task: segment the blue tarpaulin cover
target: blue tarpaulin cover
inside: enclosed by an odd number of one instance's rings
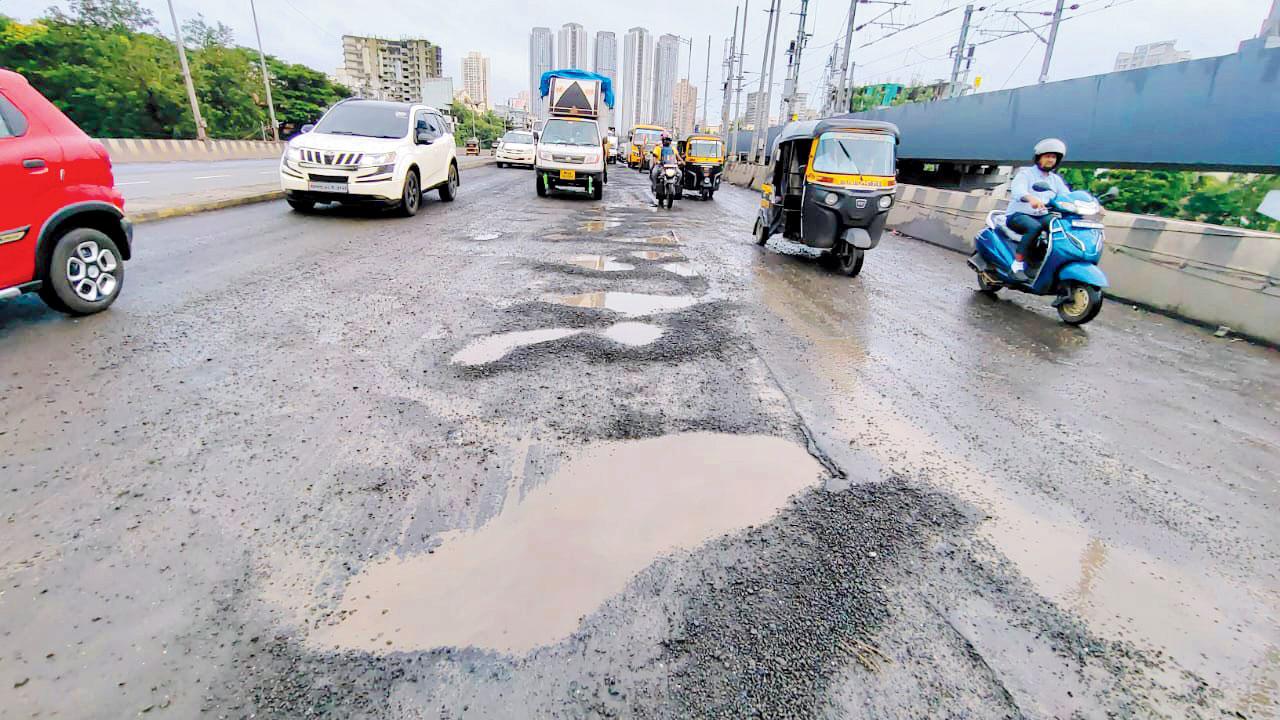
[[[550,85],[552,77],[560,77],[572,79],[591,80],[600,80],[606,106],[610,108],[614,108],[614,94],[611,81],[608,77],[584,70],[574,69],[558,69],[543,73],[540,80],[540,95],[546,98],[550,91]]]

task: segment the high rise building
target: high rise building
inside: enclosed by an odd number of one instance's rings
[[[622,75],[620,79],[621,92],[616,115],[616,128],[623,138],[635,125],[652,123],[652,101],[653,83],[652,76],[654,47],[652,36],[646,28],[632,27],[624,37],[622,63]]]
[[[343,64],[341,76],[356,96],[372,99],[420,103],[423,86],[428,79],[441,77],[442,52],[440,47],[424,39],[387,40],[383,38],[343,35]]]
[[[741,119],[741,124],[744,129],[754,129],[755,123],[757,119],[757,108],[759,100],[759,93],[755,91],[751,91],[746,94],[745,107]]]
[[[618,51],[617,42],[615,33],[608,31],[598,31],[595,36],[595,42],[593,56],[592,71],[608,78],[616,84],[617,83]]]
[[[508,103],[513,109],[528,111],[530,104],[530,95],[528,91],[521,90],[516,97],[509,100]]]
[[[565,69],[569,68],[586,69],[590,66],[588,59],[587,34],[583,26],[577,23],[565,23],[559,31],[557,62],[557,69]]]
[[[672,127],[678,138],[692,133],[697,122],[698,116],[698,89],[686,79],[680,79],[675,87],[673,101],[673,116]]]
[[[1264,23],[1258,37],[1263,39],[1273,37],[1280,37],[1280,0],[1273,0],[1272,6],[1268,17]]]
[[[485,109],[490,108],[489,91],[489,79],[490,59],[478,52],[471,51],[462,59],[462,82],[463,88],[477,105]]]
[[[1148,67],[1187,61],[1192,57],[1190,52],[1176,50],[1176,41],[1172,40],[1137,46],[1132,53],[1124,52],[1117,54],[1114,70],[1119,71]]]
[[[551,30],[546,27],[533,27],[530,36],[530,56],[529,69],[530,75],[529,106],[530,114],[535,121],[546,120],[546,107],[540,95],[540,80],[543,73],[554,69],[554,37]]]
[[[655,123],[670,128],[673,124],[673,110],[674,94],[678,76],[680,38],[672,34],[664,34],[659,39],[654,53],[653,90],[653,114]]]

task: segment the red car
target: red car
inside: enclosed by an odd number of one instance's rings
[[[124,198],[116,191],[109,154],[17,73],[0,69],[0,194],[0,300],[35,291],[51,308],[78,316],[105,310],[118,296],[124,280],[124,262],[131,257],[132,226],[124,213]]]

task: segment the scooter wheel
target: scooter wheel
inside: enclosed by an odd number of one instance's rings
[[[1081,284],[1072,284],[1066,288],[1066,297],[1057,307],[1060,317],[1065,323],[1076,326],[1086,324],[1095,318],[1101,310],[1103,303],[1103,295],[1101,289],[1094,286]]]
[[[1003,284],[989,280],[987,274],[977,270],[976,274],[978,289],[982,292],[993,297],[1003,288]]]

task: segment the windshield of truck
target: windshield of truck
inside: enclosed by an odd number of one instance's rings
[[[895,174],[895,139],[889,135],[871,133],[829,132],[821,136],[813,159],[813,170],[817,172],[845,175],[891,176]]]
[[[516,132],[512,131],[505,134],[502,139],[502,142],[512,144],[533,144],[533,138],[531,133],[525,132]]]
[[[334,106],[314,128],[315,132],[340,135],[348,135],[379,138],[401,138],[407,135],[409,127],[409,106],[400,104],[376,102],[351,102]]]
[[[688,143],[688,149],[686,154],[691,157],[706,158],[720,158],[720,144],[718,141],[706,140],[695,140]]]
[[[588,121],[576,121],[551,119],[547,121],[540,139],[542,143],[568,145],[597,146],[600,144],[596,123]]]

